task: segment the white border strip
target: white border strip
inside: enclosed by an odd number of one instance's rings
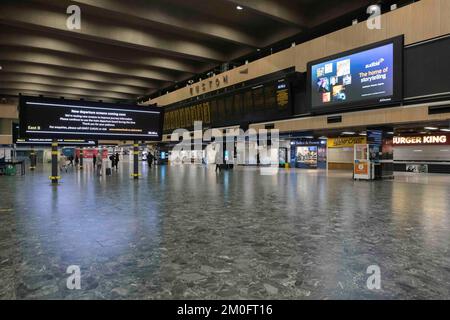
[[[123,109],[111,108],[95,107],[91,107],[75,105],[54,104],[50,103],[42,103],[30,102],[26,102],[26,104],[33,105],[42,106],[63,107],[89,109],[112,110],[115,111],[138,112],[141,113],[148,113],[161,114],[161,112],[159,111],[149,111],[130,109]]]
[[[49,131],[40,131],[28,130],[25,132],[30,133],[35,133],[40,134],[38,133],[58,134],[64,134],[85,135],[89,135],[94,136],[92,135],[105,136],[109,135],[112,136],[117,136],[117,135],[122,136],[126,136],[147,137],[158,137],[158,134],[138,134],[118,133],[108,133],[88,132],[69,132]]]

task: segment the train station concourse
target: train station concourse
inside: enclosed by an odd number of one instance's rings
[[[450,0],[367,1],[363,0],[334,1],[246,0],[100,0],[55,1],[32,0],[0,2],[0,300],[170,300],[176,316],[224,317],[234,315],[268,318],[281,310],[280,300],[450,300]],[[235,301],[219,311],[217,301]]]

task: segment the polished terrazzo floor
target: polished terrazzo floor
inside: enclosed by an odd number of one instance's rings
[[[242,168],[216,174],[213,167],[196,166],[158,167],[150,169],[142,165],[142,177],[137,181],[130,179],[130,166],[122,161],[119,172],[111,176],[96,178],[91,170],[63,173],[61,185],[50,186],[48,166],[25,176],[0,177],[0,299],[203,299],[268,299],[359,299],[450,298],[450,177],[435,175],[398,175],[394,181],[354,182],[348,174],[301,170],[282,170],[275,176],[261,175],[257,168]],[[66,286],[68,265],[78,265],[81,269],[81,290],[69,290]],[[381,290],[368,290],[366,269],[371,265],[378,265],[381,270]]]

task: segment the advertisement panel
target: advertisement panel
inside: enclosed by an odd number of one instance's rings
[[[312,111],[327,112],[333,112],[342,108],[384,104],[399,102],[402,98],[402,63],[403,37],[398,37],[364,47],[308,63],[308,73],[309,99]]]
[[[317,168],[318,156],[318,147],[316,146],[297,146],[296,149],[296,159],[297,167],[302,168]]]

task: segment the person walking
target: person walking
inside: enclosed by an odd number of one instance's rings
[[[62,173],[63,169],[66,173],[67,171],[67,160],[65,156],[63,155],[61,155],[59,159],[59,166]]]
[[[74,166],[74,161],[73,163],[74,159],[73,155],[70,155],[68,158],[69,162],[69,166],[73,166],[72,167]]]
[[[220,167],[222,160],[221,153],[220,155],[221,149],[219,148],[216,149],[215,160],[216,165],[215,170],[215,172],[219,171],[219,172],[221,171],[221,167]]]
[[[97,157],[96,159],[97,156],[93,153],[92,152],[93,163],[93,167],[94,171],[96,168],[96,163]]]
[[[120,160],[119,158],[119,154],[117,151],[115,154],[114,161],[115,169],[118,170],[118,164]]]
[[[149,151],[147,158],[147,160],[149,168],[153,167],[152,166],[153,161],[154,157],[152,153],[150,152]]]
[[[109,158],[110,162],[111,160],[111,168],[114,169],[115,163],[115,155],[113,152]]]
[[[96,162],[97,172],[97,176],[101,176],[102,174],[102,160],[103,160],[100,151],[97,155]]]
[[[75,167],[78,168],[79,164],[80,160],[79,162],[79,157],[77,154],[75,157]]]

